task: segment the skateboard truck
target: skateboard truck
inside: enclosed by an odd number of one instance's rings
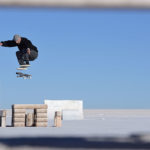
[[[25,79],[31,79],[32,77],[32,75],[26,74],[20,72],[16,72],[17,76],[17,78],[21,77]]]

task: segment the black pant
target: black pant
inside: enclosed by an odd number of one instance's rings
[[[16,54],[18,61],[20,65],[24,65],[29,63],[29,61],[31,61],[35,60],[38,56],[38,52],[35,51],[31,49],[30,51],[30,55],[26,52],[24,53],[20,51],[17,51]]]

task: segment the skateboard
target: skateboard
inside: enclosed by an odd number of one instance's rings
[[[21,72],[16,72],[17,76],[17,78],[23,77],[21,78],[25,79],[31,79],[32,77],[32,75],[23,73]],[[29,65],[20,65],[19,69],[18,67],[17,70],[27,70],[29,66],[30,68],[30,65]]]
[[[20,67],[16,69],[19,70],[27,70],[29,66],[30,68],[30,65],[29,65],[20,65]]]
[[[31,79],[32,77],[32,75],[26,74],[20,72],[16,72],[17,76],[17,78],[22,77],[25,79]]]

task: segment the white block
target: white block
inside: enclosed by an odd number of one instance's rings
[[[62,119],[65,120],[79,120],[79,118],[82,119],[84,118],[81,118],[80,111],[76,110],[63,110],[62,113]]]
[[[75,115],[72,116],[72,119],[70,114],[70,118],[69,116],[70,120],[79,120],[83,119],[83,101],[81,100],[45,100],[44,103],[48,105],[48,119],[50,120],[54,119],[55,113],[56,111],[60,111],[63,112],[65,110],[74,111],[78,111],[78,115],[75,116],[77,117],[74,117]],[[65,116],[62,117],[65,118]]]

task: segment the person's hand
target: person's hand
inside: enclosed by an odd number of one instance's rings
[[[2,44],[4,43],[0,43],[0,46],[4,45]]]
[[[31,52],[29,48],[28,47],[27,52],[30,56],[30,52]]]

